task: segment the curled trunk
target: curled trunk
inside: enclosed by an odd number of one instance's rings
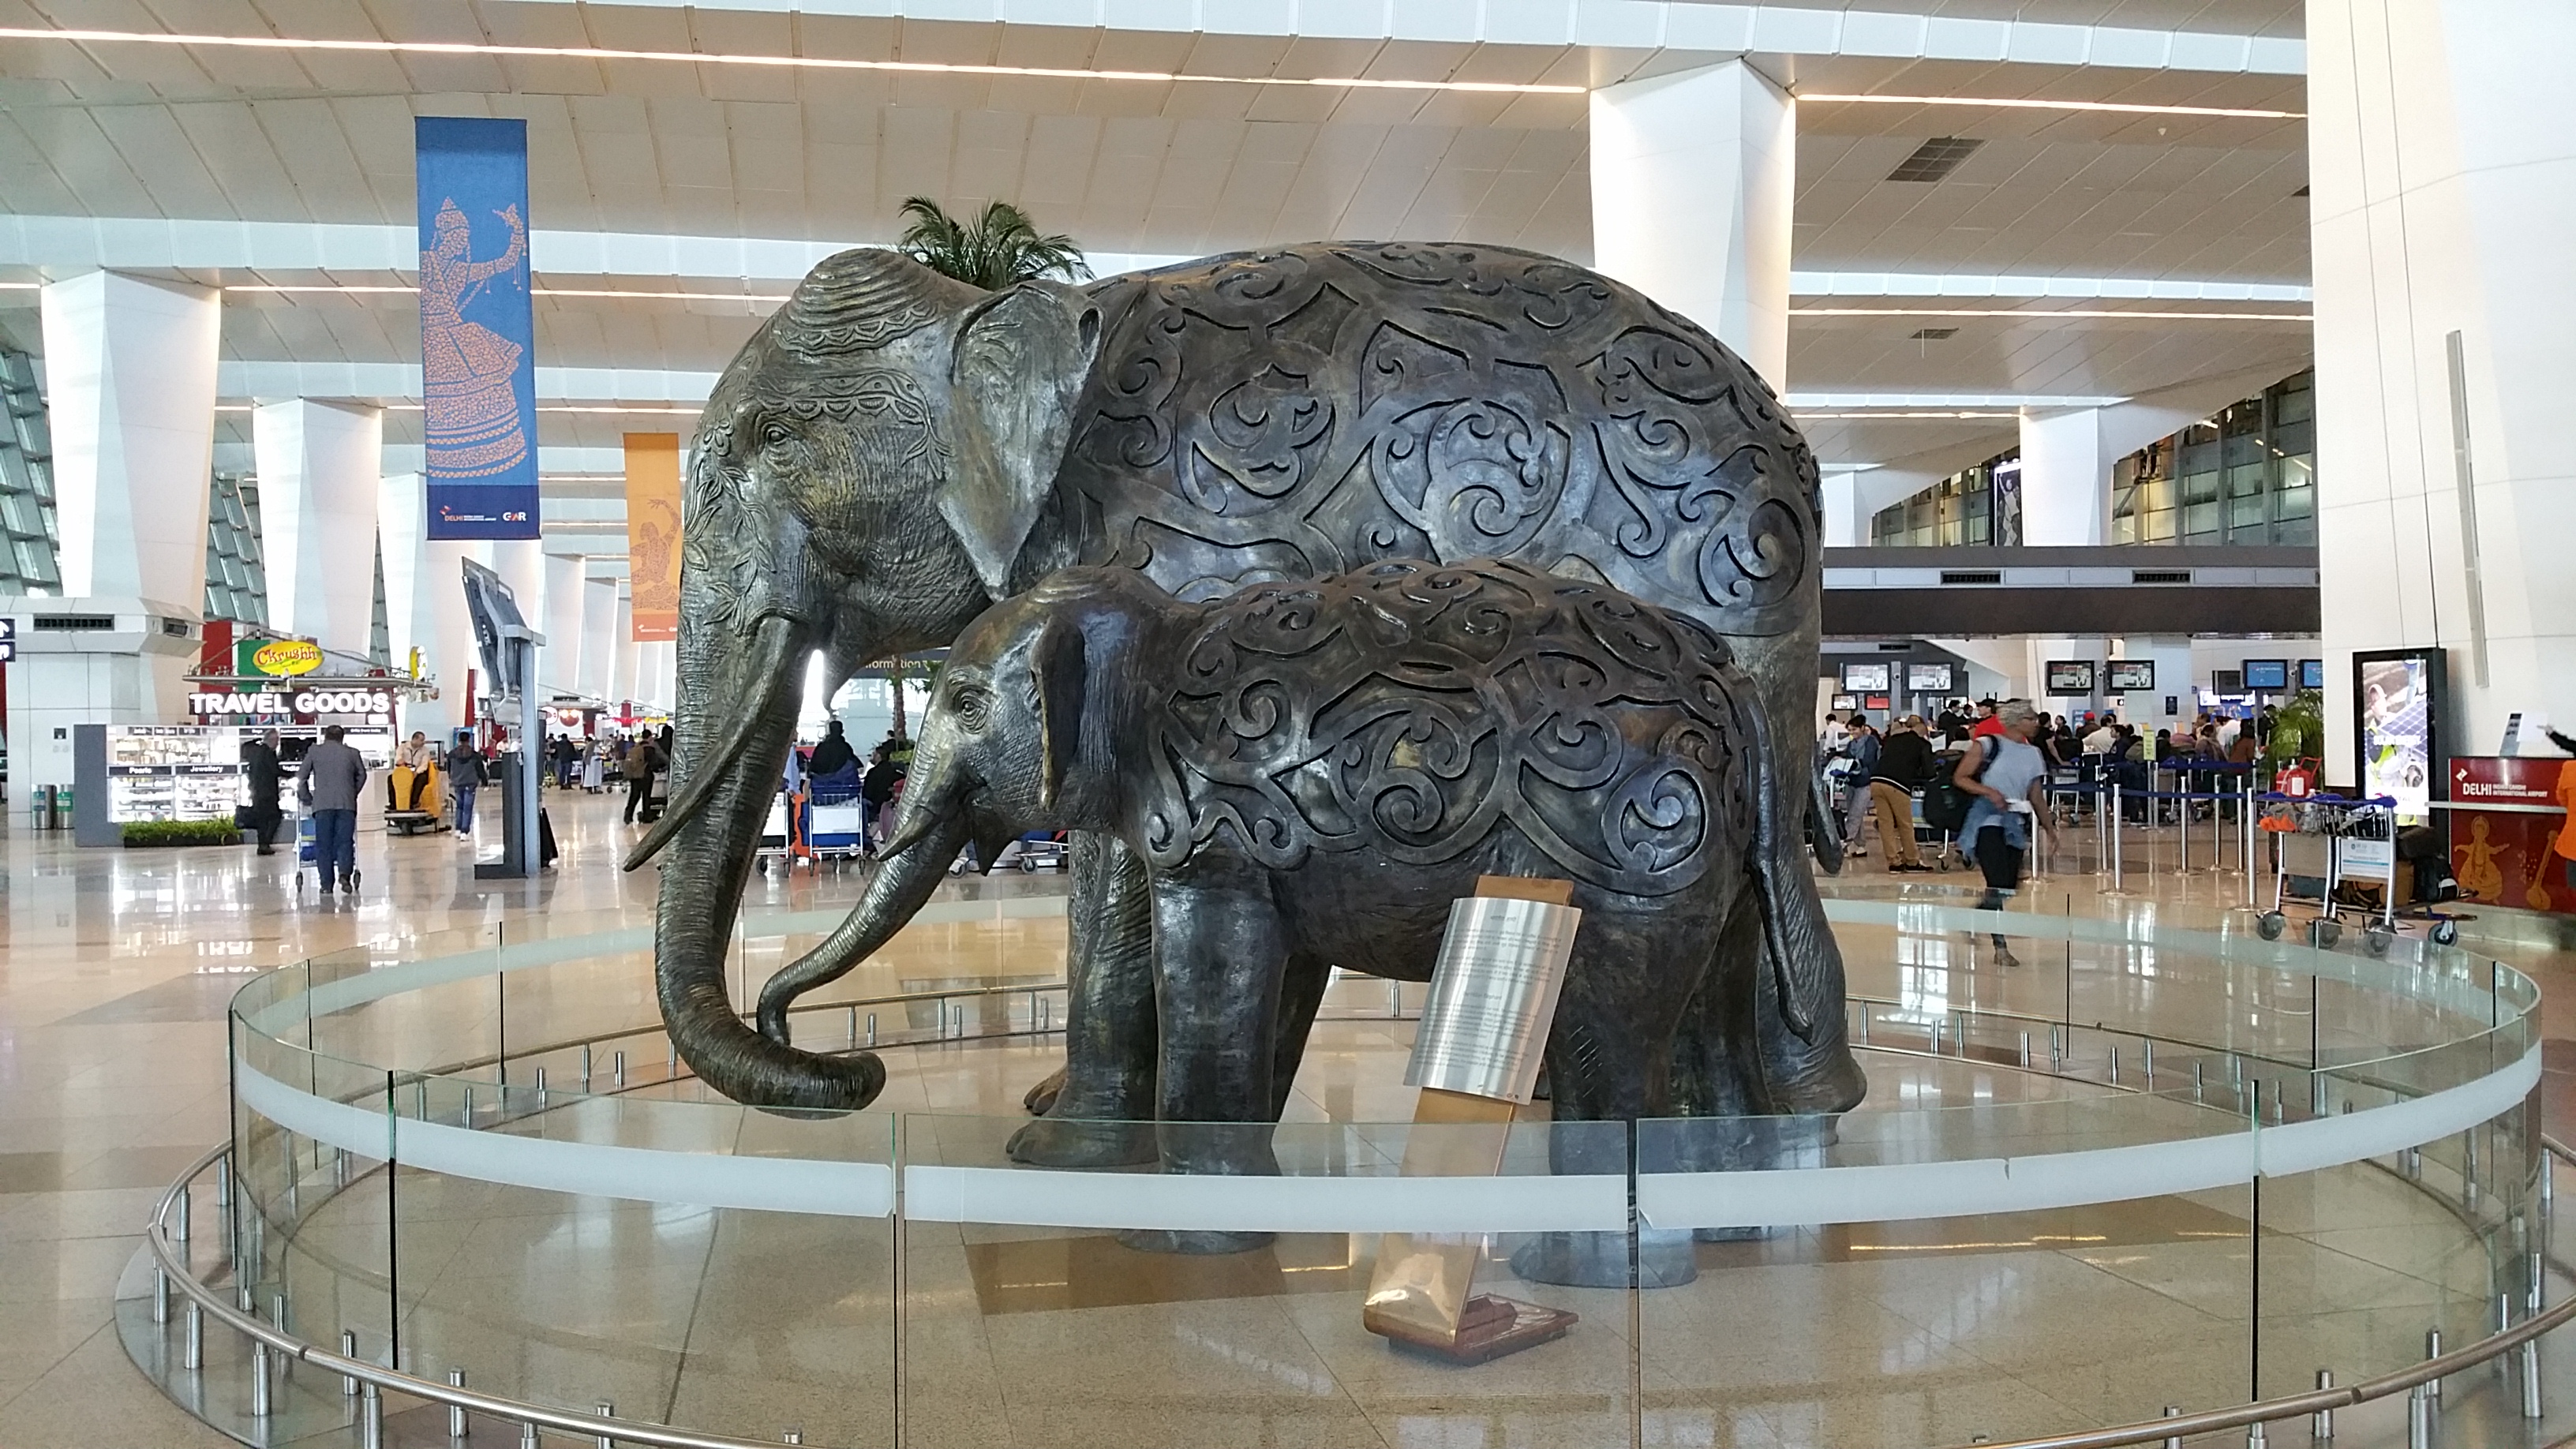
[[[864,896],[846,919],[815,949],[772,976],[761,992],[758,1013],[760,1033],[765,1040],[783,1046],[789,1039],[788,1010],[799,995],[837,979],[876,952],[913,917],[946,876],[947,867],[965,841],[967,832],[961,821],[945,817],[918,834],[907,830],[902,849],[881,863]]]

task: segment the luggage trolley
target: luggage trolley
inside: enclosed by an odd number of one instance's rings
[[[867,852],[863,802],[856,787],[814,786],[806,798],[805,825],[802,853],[817,861],[828,859],[844,863]]]
[[[2256,919],[2257,932],[2266,940],[2279,940],[2288,923],[2282,907],[2289,898],[2312,898],[2292,881],[2315,881],[2320,914],[2309,923],[2309,944],[2320,949],[2331,948],[2340,937],[2343,905],[2337,895],[2345,883],[2376,883],[2380,898],[2376,916],[2365,907],[2365,948],[2373,955],[2384,954],[2395,937],[2396,861],[2394,800],[2387,797],[2360,800],[2330,795],[2298,796],[2267,794],[2259,796],[2262,829],[2276,837],[2275,899],[2272,909]]]
[[[785,860],[793,846],[793,816],[791,812],[796,799],[783,788],[772,796],[767,815],[755,847],[754,856],[756,868],[765,874],[771,860]]]

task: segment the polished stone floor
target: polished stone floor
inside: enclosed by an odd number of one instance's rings
[[[475,1381],[600,1396],[684,1422],[807,1427],[808,1443],[880,1438],[893,1415],[886,1317],[901,1299],[907,1441],[923,1445],[1281,1443],[1448,1446],[1604,1442],[1831,1445],[1926,1444],[2065,1428],[2242,1396],[2250,1342],[2266,1343],[2264,1392],[2283,1393],[2318,1363],[2403,1359],[2427,1322],[2474,1311],[2484,1269],[2427,1246],[2420,1196],[2351,1171],[2269,1193],[2256,1236],[2243,1193],[1700,1245],[1698,1282],[1661,1294],[1527,1288],[1527,1295],[1582,1313],[1585,1331],[1472,1376],[1388,1353],[1349,1309],[1366,1274],[1363,1239],[1292,1235],[1256,1255],[1143,1260],[1099,1235],[971,1227],[924,1231],[613,1204],[451,1184],[402,1213],[424,1349],[462,1359],[495,1325],[546,1326],[544,1338]],[[535,887],[475,883],[452,839],[360,837],[366,888],[352,901],[296,892],[286,864],[242,851],[82,851],[9,822],[0,1039],[0,1446],[229,1443],[175,1411],[127,1362],[111,1325],[114,1287],[150,1201],[180,1168],[226,1134],[223,1005],[248,974],[343,950],[385,960],[481,931],[556,932],[637,920],[655,880],[614,868],[627,838],[611,796],[553,799],[562,869]],[[2095,1015],[2140,1005],[2160,987],[2155,963],[2053,975],[2043,955],[2005,969],[1981,943],[1929,932],[1847,931],[1854,989],[1920,1010],[2034,1009],[2079,991]],[[1046,980],[1061,962],[1062,925],[1031,921],[924,927],[834,990],[844,997]],[[895,1054],[887,1108],[993,1117],[953,1129],[961,1156],[996,1153],[1018,1091],[1053,1063],[1036,1044],[952,1044]],[[1401,1119],[1411,1099],[1395,1081],[1409,1027],[1354,1018],[1323,1026],[1288,1116],[1306,1124]],[[650,1019],[649,967],[606,961],[511,1004],[521,1041]],[[2131,877],[2136,896],[2103,901],[2089,872],[2035,881],[2033,902],[2055,910],[2154,910],[2168,924],[2214,924],[2243,893],[2241,877]],[[1873,1052],[1873,1105],[2087,1091],[2001,1070]],[[847,899],[847,879],[756,879],[755,897],[790,909]],[[2566,958],[2502,950],[2541,978],[2554,1026],[2576,1000]],[[584,1281],[631,1249],[638,1261],[696,1254],[692,1273]],[[2544,1099],[2553,1128],[2576,1103],[2554,1040]],[[2346,1016],[2355,1046],[2414,1024]],[[2208,1029],[2234,1031],[2254,1011],[2212,1008]],[[1355,1013],[1384,988],[1369,982],[1344,994]],[[2189,1010],[2195,997],[2164,989],[2157,1011]],[[1872,863],[1849,879],[1884,886]]]

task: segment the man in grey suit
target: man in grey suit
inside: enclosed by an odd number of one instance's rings
[[[359,752],[345,743],[345,730],[337,725],[324,727],[321,739],[304,755],[298,780],[298,797],[313,817],[317,863],[321,893],[331,894],[336,878],[353,894],[360,879],[353,860],[356,812],[368,775],[368,768]]]

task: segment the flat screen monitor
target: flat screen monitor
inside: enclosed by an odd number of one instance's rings
[[[2446,655],[2439,647],[2360,652],[2354,655],[2353,711],[2357,782],[2363,797],[2393,796],[2400,819],[2419,820],[2428,816],[2431,792],[2447,770],[2447,754],[2440,727],[2447,711]]]
[[[2243,694],[2247,688],[2243,671],[2214,670],[2212,674],[2212,693],[2221,697]]]
[[[2323,690],[2325,686],[2325,661],[2317,658],[2299,660],[2299,688],[2303,690]]]
[[[1839,693],[1832,696],[1830,709],[1838,713],[1852,710],[1860,707],[1860,696],[1846,693]]]
[[[2155,665],[2153,660],[2118,660],[2108,663],[2106,692],[2111,694],[2152,693],[2156,687]]]
[[[2044,670],[2045,686],[2043,693],[2051,697],[2089,697],[2095,692],[2096,666],[2092,661],[2074,660],[2054,660],[2046,662]]]
[[[1886,693],[1891,687],[1892,665],[1886,662],[1844,663],[1841,667],[1841,684],[1844,691],[1855,693]]]
[[[2283,659],[2247,659],[2242,662],[2243,689],[2255,692],[2282,692],[2288,690],[2290,661]]]
[[[1946,662],[1936,663],[1909,663],[1906,670],[1906,686],[1909,693],[1946,695],[1955,687],[1953,666]]]

